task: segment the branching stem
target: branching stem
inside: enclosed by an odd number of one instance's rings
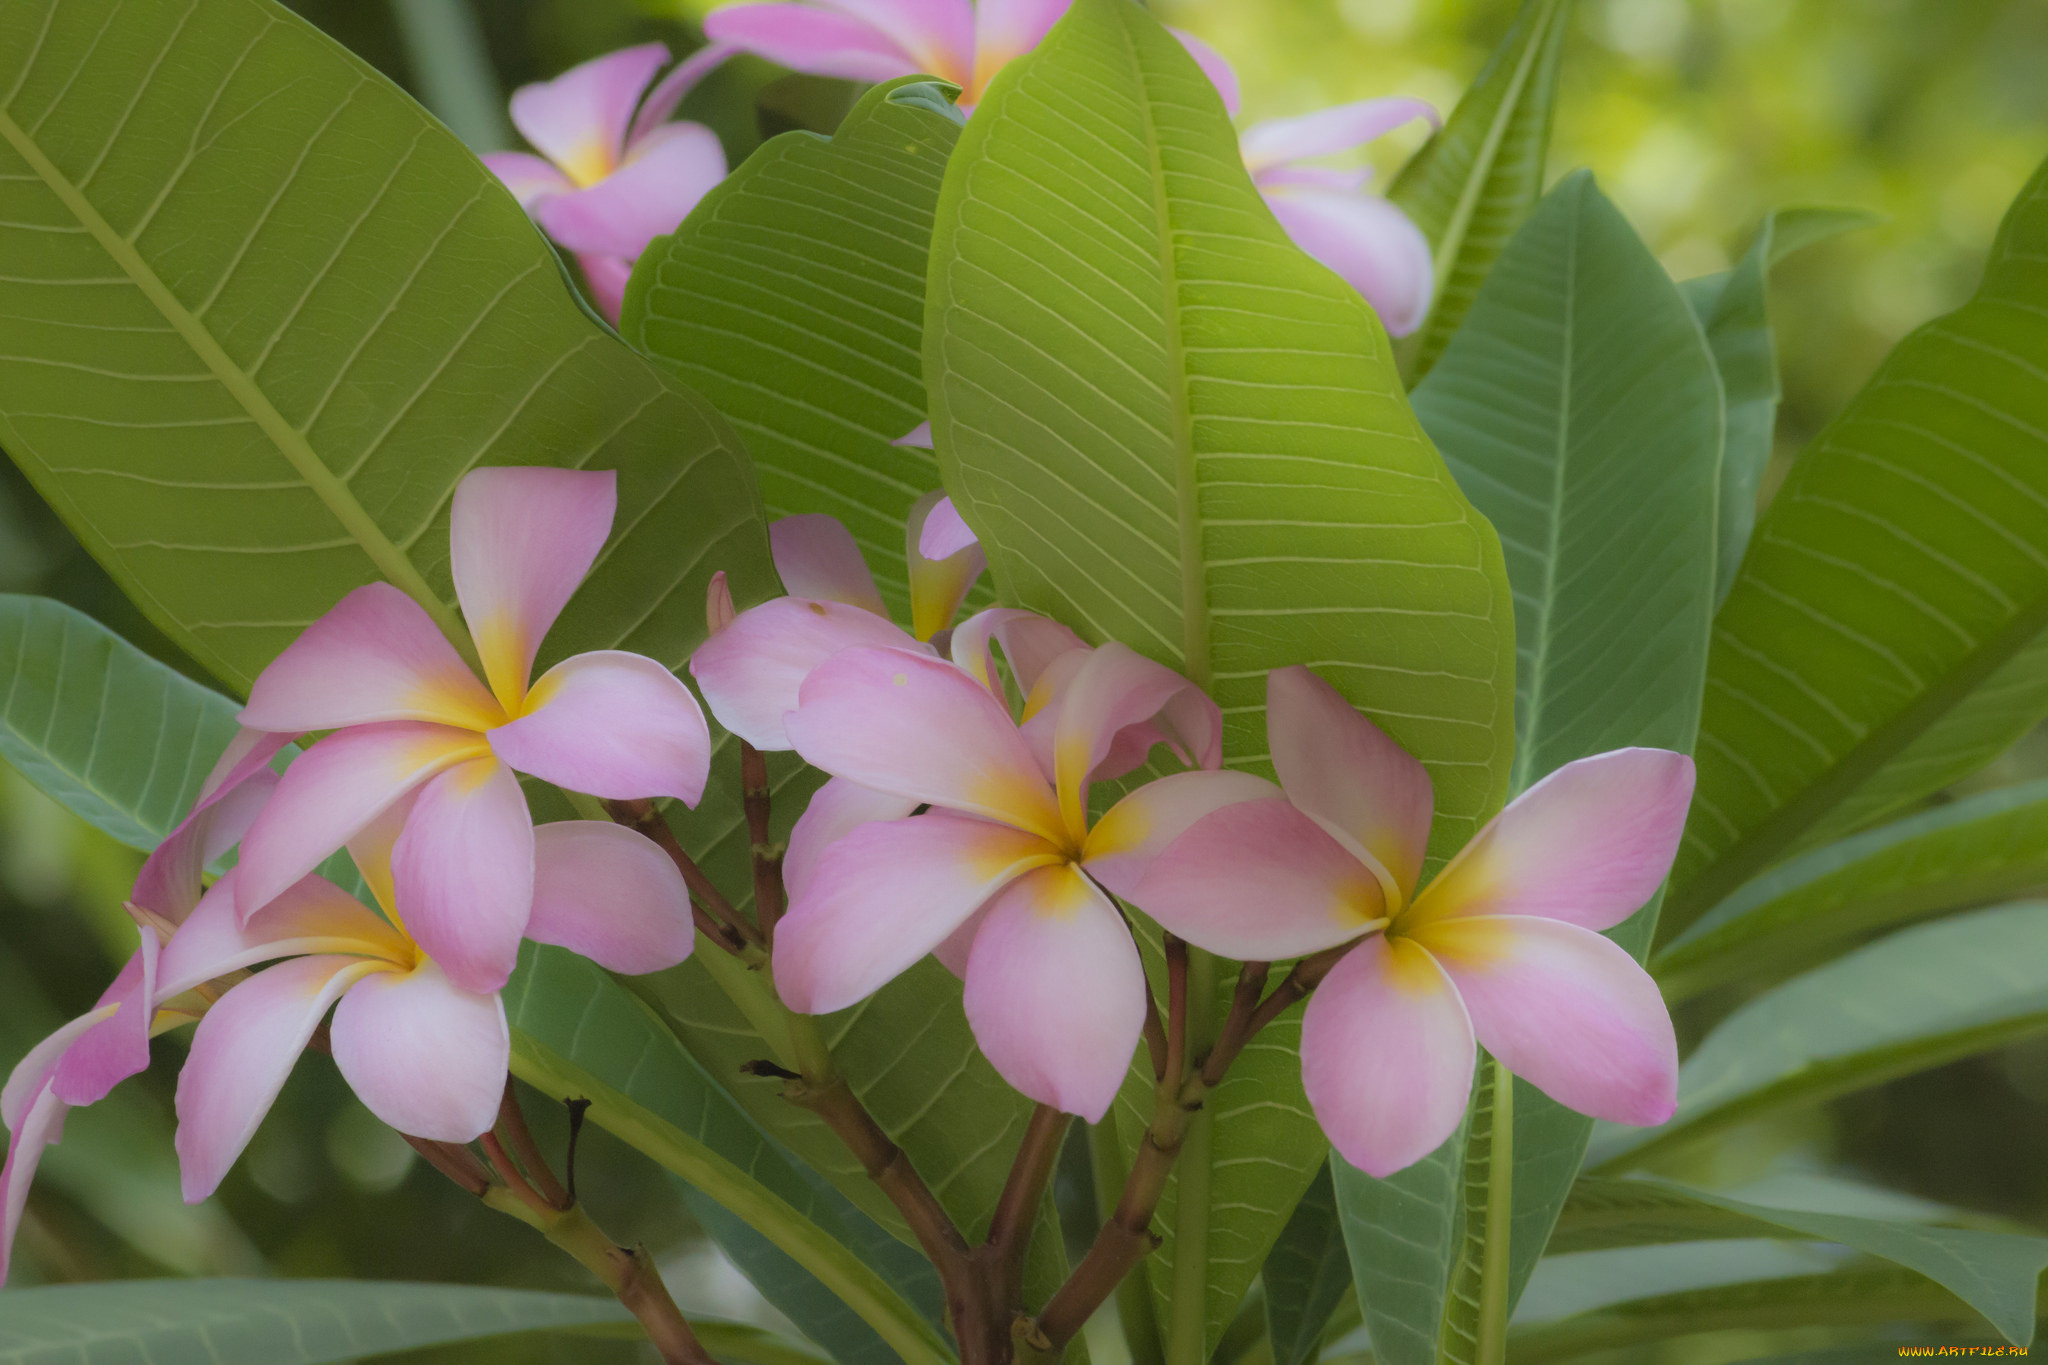
[[[735,956],[762,956],[766,942],[759,928],[743,916],[683,848],[653,802],[645,800],[605,801],[604,808],[614,821],[636,831],[660,846],[679,870],[690,893],[696,928]]]

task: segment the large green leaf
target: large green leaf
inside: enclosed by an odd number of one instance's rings
[[[1676,1241],[1791,1236],[1844,1245],[1919,1272],[1969,1303],[2016,1345],[2032,1339],[2039,1275],[2048,1264],[2048,1239],[1764,1206],[1661,1180],[1612,1180],[1591,1178],[1576,1184],[1551,1249],[1555,1253]]]
[[[443,128],[368,66],[270,0],[195,0],[127,7],[110,0],[15,0],[0,10],[0,307],[10,323],[0,369],[0,443],[151,619],[236,688],[348,589],[381,576],[410,591],[453,630],[446,536],[448,497],[462,473],[480,464],[544,463],[619,470],[621,517],[612,541],[548,651],[618,645],[679,665],[703,630],[703,588],[713,568],[726,568],[743,603],[773,590],[753,478],[735,437],[702,401],[623,345],[579,306],[554,255],[506,190]]]
[[[630,1315],[612,1298],[445,1284],[307,1280],[221,1280],[151,1280],[51,1286],[6,1291],[0,1298],[0,1363],[7,1365],[184,1365],[204,1361],[298,1365],[349,1361],[398,1351],[533,1331],[632,1322]]]
[[[1510,758],[1512,619],[1496,537],[1459,492],[1405,403],[1384,334],[1355,292],[1293,247],[1248,180],[1221,102],[1182,47],[1140,8],[1113,0],[1082,0],[1034,52],[1006,67],[960,138],[938,201],[924,355],[939,457],[949,490],[986,545],[1004,600],[1061,618],[1092,640],[1118,639],[1203,683],[1224,709],[1226,763],[1266,771],[1262,699],[1268,669],[1307,661],[1429,765],[1439,801],[1433,854],[1455,850],[1500,803]],[[1184,1284],[1179,1313],[1163,1312],[1170,1362],[1206,1357],[1327,1150],[1301,1096],[1290,1022],[1248,1050],[1198,1122],[1159,1220],[1168,1241],[1147,1264],[1156,1292]],[[1120,1104],[1118,1126],[1127,1145],[1136,1137]]]
[[[1423,328],[1402,343],[1412,382],[1426,375],[1463,321],[1491,267],[1544,191],[1544,169],[1564,40],[1569,26],[1571,0],[1524,0],[1515,21],[1444,125],[1389,185],[1388,197],[1414,220],[1430,242],[1435,256],[1435,298]]]
[[[158,662],[89,617],[61,603],[38,597],[0,595],[0,670],[10,679],[0,706],[0,756],[61,805],[122,844],[145,850],[155,847],[187,811],[201,783],[235,732],[235,702]]]
[[[1381,1365],[1435,1365],[1449,1278],[1463,1229],[1462,1188],[1468,1118],[1435,1153],[1384,1180],[1373,1178],[1334,1155],[1331,1160],[1342,1226],[1361,1308]]]
[[[1777,262],[1802,247],[1875,221],[1875,215],[1848,209],[1807,208],[1786,210],[1766,217],[1742,260],[1731,270],[1685,281],[1681,288],[1705,330],[1726,394],[1726,437],[1721,479],[1717,603],[1732,585],[1754,529],[1758,492],[1772,453],[1780,388],[1768,304],[1768,275]]]
[[[1512,787],[1519,792],[1566,762],[1614,748],[1640,744],[1690,751],[1697,725],[1712,611],[1723,399],[1711,354],[1687,303],[1625,220],[1584,173],[1566,179],[1543,200],[1494,265],[1459,332],[1414,395],[1415,409],[1474,503],[1499,529],[1515,598],[1517,741]],[[1579,1165],[1591,1122],[1520,1081],[1516,1082],[1509,1303],[1520,1295]],[[1655,902],[1614,932],[1616,939],[1641,956],[1655,922]]]
[[[1649,965],[1672,1003],[1725,983],[1765,984],[1812,965],[1856,938],[1915,918],[1992,902],[2048,888],[2048,781],[1979,793],[1837,841],[1775,867],[1737,891],[1655,955]]]
[[[1788,853],[1868,824],[1982,766],[2048,710],[2048,459],[2048,319],[2034,303],[2048,285],[2048,165],[2020,193],[1994,244],[1983,283],[1971,303],[1909,335],[1850,406],[1804,453],[1765,515],[1716,625],[1700,748],[1700,787],[1673,882],[1667,933],[1681,931],[1742,883]]]
[[[910,1365],[940,1365],[951,1357],[937,1331],[881,1274],[887,1263],[855,1252],[830,1206],[661,1024],[653,1011],[592,964],[562,950],[526,946],[504,1002],[514,1033],[513,1072],[554,1098],[590,1098],[589,1118],[652,1157],[724,1208],[853,1310],[860,1321],[848,1322],[847,1361],[876,1359],[871,1349],[891,1349]],[[718,951],[700,938],[698,953]]]
[[[1651,1156],[1782,1106],[1815,1102],[1986,1049],[2048,1026],[2048,902],[2028,902],[1989,909],[1908,928],[1784,984],[1742,1006],[1712,1031],[1681,1067],[1677,1114],[1659,1129],[1631,1129],[1605,1125],[1589,1159],[1605,1172],[1643,1164]]]
[[[1300,1365],[1313,1360],[1326,1327],[1351,1281],[1340,1217],[1329,1166],[1325,1166],[1296,1206],[1270,1252],[1261,1273],[1265,1294],[1265,1315],[1273,1365]]]
[[[827,512],[848,526],[876,575],[884,599],[907,621],[904,521],[914,501],[939,483],[930,452],[891,445],[925,418],[921,349],[926,263],[941,178],[959,129],[958,116],[935,83],[916,79],[880,85],[867,93],[828,139],[797,131],[771,141],[708,195],[671,237],[658,238],[641,258],[623,310],[622,332],[631,342],[669,362],[731,420],[749,444],[770,516]]]

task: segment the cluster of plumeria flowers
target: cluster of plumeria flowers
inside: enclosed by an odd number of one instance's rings
[[[717,137],[704,125],[670,118],[690,90],[711,70],[735,53],[750,53],[800,73],[874,82],[927,73],[959,87],[958,108],[971,114],[1004,64],[1034,48],[1067,10],[1066,0],[748,0],[712,10],[703,23],[708,43],[657,80],[671,53],[659,42],[615,51],[516,92],[510,106],[515,127],[540,155],[496,152],[484,158],[551,238],[575,256],[600,310],[616,324],[633,263],[655,237],[671,232],[728,170]],[[1433,296],[1432,254],[1424,236],[1396,205],[1366,192],[1371,173],[1316,163],[1354,150],[1413,120],[1438,121],[1435,109],[1420,100],[1393,96],[1251,125],[1240,137],[1245,167],[1279,222],[1302,249],[1341,276],[1369,301],[1392,336],[1406,335],[1420,325]],[[1238,81],[1228,60],[1192,35],[1176,31],[1230,113],[1238,112]]]

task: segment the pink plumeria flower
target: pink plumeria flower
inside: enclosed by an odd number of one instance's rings
[[[1366,191],[1371,172],[1303,164],[1311,160],[1355,149],[1415,119],[1441,122],[1432,106],[1418,99],[1397,97],[1365,100],[1298,117],[1264,121],[1244,130],[1239,143],[1247,169],[1281,225],[1298,246],[1349,282],[1370,303],[1391,336],[1405,336],[1421,324],[1432,300],[1434,274],[1431,249],[1426,238],[1398,206]]]
[[[1466,1108],[1475,1066],[1475,1042],[1561,1103],[1596,1117],[1637,1125],[1661,1124],[1675,1109],[1677,1060],[1673,1026],[1654,982],[1627,952],[1597,932],[1624,921],[1652,897],[1674,858],[1694,783],[1693,761],[1677,752],[1643,748],[1617,750],[1565,765],[1516,798],[1417,894],[1432,815],[1433,790],[1423,767],[1307,668],[1294,667],[1269,675],[1268,740],[1282,787],[1204,816],[1152,861],[1130,898],[1167,929],[1200,948],[1239,960],[1279,960],[1317,952],[1365,935],[1329,972],[1306,1008],[1301,1046],[1304,1086],[1324,1131],[1348,1161],[1378,1177],[1432,1153],[1455,1129]]]
[[[512,152],[486,154],[483,159],[552,238],[575,255],[604,314],[616,324],[632,264],[655,236],[672,232],[702,197],[724,178],[728,168],[717,135],[700,123],[668,121],[685,94],[732,50],[715,44],[690,56],[650,90],[649,85],[671,56],[665,44],[651,43],[617,51],[578,65],[552,80],[520,87],[509,102],[512,122],[541,156]]]
[[[471,471],[455,491],[451,515],[451,576],[489,686],[465,664],[419,603],[386,582],[359,587],[315,623],[257,677],[242,723],[279,733],[334,730],[293,763],[243,842],[236,882],[237,911],[244,923],[408,793],[420,791],[392,857],[409,933],[454,983],[471,992],[497,991],[511,972],[533,898],[534,829],[515,771],[604,799],[671,797],[694,806],[709,774],[709,729],[688,687],[655,660],[622,651],[593,651],[568,658],[528,685],[539,643],[597,559],[617,508],[615,474],[544,468],[494,468]]]
[[[469,1142],[490,1128],[498,1114],[509,1056],[509,1031],[497,991],[470,991],[451,979],[409,933],[405,883],[393,875],[392,846],[403,839],[407,802],[400,802],[356,836],[349,850],[386,916],[381,918],[319,875],[307,875],[245,925],[234,908],[238,866],[220,880],[164,948],[157,970],[159,996],[165,999],[262,963],[278,963],[232,984],[202,1016],[177,1086],[177,1144],[186,1201],[208,1198],[247,1145],[316,1028],[332,1008],[331,1049],[336,1066],[366,1107],[387,1124],[412,1136],[448,1142]],[[672,861],[645,837],[606,821],[545,824],[536,833],[529,938],[578,951],[614,971],[639,974],[671,967],[688,955],[694,935],[686,889]]]
[[[785,727],[799,755],[838,778],[928,814],[866,822],[826,845],[792,888],[791,906],[777,928],[773,970],[784,1003],[804,1013],[828,1013],[853,1005],[934,950],[965,977],[965,1011],[984,1054],[1024,1095],[1097,1121],[1121,1084],[1141,1029],[1147,988],[1135,945],[1103,886],[1118,892],[1134,884],[1148,858],[1196,818],[1247,793],[1226,774],[1182,773],[1151,782],[1089,823],[1088,783],[1124,729],[1191,701],[1196,759],[1211,768],[1220,760],[1220,715],[1191,682],[1117,643],[1061,656],[1074,661],[1048,745],[1034,745],[996,696],[966,669],[918,651],[873,647],[845,650],[811,671]]]
[[[57,1140],[67,1111],[101,1100],[117,1083],[148,1068],[162,931],[183,922],[201,900],[203,868],[239,840],[278,780],[267,764],[284,745],[285,737],[244,730],[205,781],[193,809],[147,859],[129,898],[140,936],[139,948],[91,1010],[52,1033],[18,1063],[0,1095],[0,1117],[12,1133],[4,1167],[0,1169],[0,1284],[6,1280],[13,1241],[44,1148]]]
[[[960,87],[959,108],[972,112],[994,77],[1011,59],[1033,49],[1067,10],[1068,0],[813,0],[788,0],[776,3],[739,3],[712,10],[703,23],[711,41],[756,54],[798,72],[877,83],[914,74],[929,74]],[[1207,45],[1176,29],[1176,35],[1218,83],[1232,109],[1236,98],[1235,74]]]

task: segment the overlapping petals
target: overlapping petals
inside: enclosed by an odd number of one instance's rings
[[[244,922],[400,802],[418,796],[393,857],[416,939],[454,983],[473,992],[495,992],[509,975],[533,900],[533,829],[515,771],[608,799],[673,797],[694,805],[709,774],[709,726],[685,684],[650,659],[613,650],[567,658],[528,686],[541,641],[601,552],[617,509],[614,474],[545,468],[495,468],[472,471],[458,487],[451,510],[451,567],[457,593],[485,674],[478,679],[417,604],[389,584],[359,588],[288,647],[256,681],[245,716],[253,727],[284,732],[335,730],[291,766],[244,840],[235,896]]]
[[[667,122],[686,92],[732,50],[715,44],[689,57],[650,90],[649,85],[671,56],[663,44],[631,47],[585,62],[550,81],[524,86],[510,100],[513,125],[540,154],[492,153],[483,158],[553,239],[576,254],[601,309],[616,323],[631,265],[653,237],[672,231],[728,170],[717,136],[700,124]]]
[[[1308,1004],[1302,1045],[1305,1088],[1326,1131],[1347,1160],[1378,1176],[1428,1155],[1452,1132],[1464,1110],[1478,1043],[1560,1102],[1595,1116],[1633,1124],[1659,1124],[1675,1107],[1677,1057],[1671,1022],[1653,982],[1629,954],[1594,931],[1618,924],[1653,896],[1675,855],[1694,781],[1690,758],[1658,749],[1625,749],[1570,763],[1532,787],[1491,822],[1429,885],[1417,891],[1429,830],[1430,786],[1421,766],[1306,668],[1269,675],[1267,728],[1282,791],[1212,809],[1151,861],[1130,896],[1168,930],[1205,949],[1241,959],[1268,960],[1312,953],[1367,935],[1336,965]],[[1197,773],[1181,779],[1194,790],[1223,776]]]

